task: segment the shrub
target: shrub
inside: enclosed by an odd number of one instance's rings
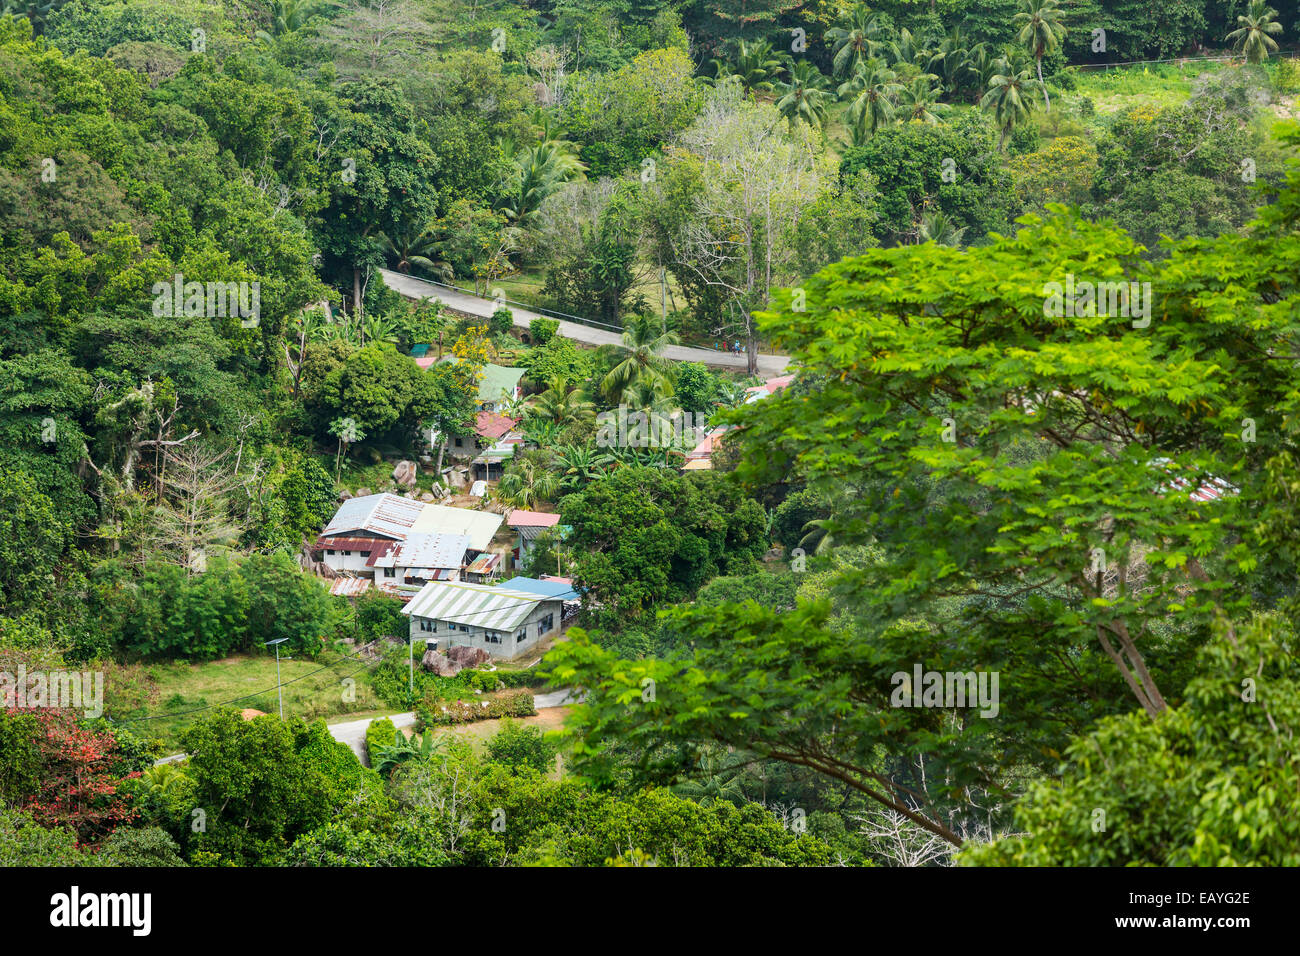
[[[1274,83],[1277,90],[1282,93],[1292,93],[1300,91],[1300,62],[1293,59],[1279,59],[1277,65],[1274,77]]]
[[[547,318],[539,317],[531,320],[529,324],[529,334],[532,345],[543,346],[552,340],[559,330],[559,321]]]
[[[495,334],[509,334],[513,328],[513,314],[509,308],[502,307],[495,310],[492,315],[490,321],[490,329]]]
[[[376,756],[380,748],[392,747],[396,737],[399,732],[390,718],[380,718],[372,721],[367,727],[365,737],[367,758],[372,767],[377,763]]]
[[[557,751],[555,744],[537,727],[518,724],[510,719],[505,719],[499,732],[487,742],[487,752],[490,759],[514,769],[526,766],[534,768],[540,773],[547,773],[553,768]]]
[[[430,725],[467,723],[488,719],[531,716],[536,714],[532,691],[525,689],[513,689],[472,697],[467,700],[444,701],[427,699],[417,707],[417,729],[421,730]]]

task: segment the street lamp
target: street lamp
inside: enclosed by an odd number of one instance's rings
[[[274,646],[276,652],[277,674],[277,691],[279,702],[279,715],[281,720],[283,720],[283,710],[282,687],[280,676],[280,668],[279,645],[289,639],[287,638],[282,638],[267,642],[264,642],[264,646]]]

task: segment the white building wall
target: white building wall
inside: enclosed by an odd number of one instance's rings
[[[504,658],[514,657],[534,647],[542,635],[539,630],[541,622],[549,615],[551,619],[550,628],[546,633],[554,633],[559,630],[562,616],[562,602],[558,600],[542,600],[530,613],[527,619],[510,632],[490,632],[501,639],[499,643],[485,639],[484,628],[470,624],[468,632],[458,625],[456,630],[450,630],[448,622],[422,618],[412,615],[410,625],[410,639],[415,640],[437,640],[439,650],[445,652],[450,646],[469,646],[483,649],[493,657]],[[526,632],[517,642],[515,634],[523,628]],[[437,629],[425,630],[424,624]]]

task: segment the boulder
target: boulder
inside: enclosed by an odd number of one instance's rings
[[[421,659],[422,668],[433,673],[438,676],[449,677],[456,676],[462,669],[462,665],[433,650],[428,650]]]
[[[393,471],[393,479],[397,486],[410,490],[416,488],[418,473],[418,468],[415,462],[408,460],[403,460],[398,462]]]
[[[373,491],[369,487],[358,489],[357,497],[366,497],[372,495]]]
[[[418,500],[425,503],[432,503],[436,500],[434,496],[428,492],[420,493]]]
[[[341,504],[352,498],[353,496],[350,491],[345,490],[338,492],[337,501]]]
[[[448,648],[447,654],[448,658],[464,667],[474,667],[489,660],[490,656],[484,649],[461,645]]]

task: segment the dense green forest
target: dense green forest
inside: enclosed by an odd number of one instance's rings
[[[0,862],[12,865],[779,865],[788,866],[1300,864],[1296,553],[1300,395],[1300,3],[1295,0],[900,0],[878,3],[781,0],[0,0],[0,773]],[[366,661],[354,649],[408,628],[392,596],[336,597],[311,557],[315,539],[346,497],[389,491],[436,500],[459,493],[429,432],[473,442],[485,366],[522,368],[524,396],[499,400],[522,440],[476,507],[560,515],[516,570],[569,577],[584,596],[577,621],[533,669],[411,675],[405,643]],[[438,704],[543,685],[586,693],[558,729],[506,719],[488,735],[439,733]],[[13,674],[101,674],[104,706],[95,715],[18,700]],[[365,767],[324,720],[417,712],[422,732],[372,734]],[[492,301],[490,318],[398,294],[388,272]],[[602,423],[629,408],[676,439],[606,442]],[[276,710],[276,640],[299,684],[288,715],[240,719],[242,707]],[[701,435],[680,430],[685,416],[719,430],[707,468],[685,467]],[[970,674],[972,699],[931,696],[930,675]],[[393,466],[417,461],[415,483],[400,487]],[[254,672],[253,695],[221,675]],[[583,340],[562,318],[612,337]]]

